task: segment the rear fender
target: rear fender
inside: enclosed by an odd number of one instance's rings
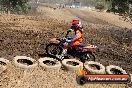
[[[97,48],[97,46],[91,45],[87,46],[86,46],[82,48],[82,52],[92,52],[92,50]]]
[[[88,45],[90,46],[85,46],[84,49],[94,49],[98,47],[94,45]]]

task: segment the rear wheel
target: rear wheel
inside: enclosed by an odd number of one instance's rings
[[[51,43],[47,45],[46,48],[46,52],[49,56],[56,57],[56,55],[60,55],[62,52],[62,48],[58,46],[60,45],[54,43]]]

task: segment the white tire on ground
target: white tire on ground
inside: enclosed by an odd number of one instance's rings
[[[130,83],[132,83],[132,74],[130,74],[130,81],[131,79]]]
[[[61,63],[60,62],[53,59],[54,58],[45,57],[43,58],[41,58],[37,61],[39,61],[39,65],[46,70],[60,70],[61,66]],[[48,62],[47,63],[50,62],[54,63],[54,65],[47,65],[46,63],[47,60]]]
[[[121,67],[113,65],[110,65],[106,67],[106,73],[109,74],[116,74],[114,73],[113,73],[112,69],[116,70],[121,72],[121,74],[127,74],[126,71],[121,68]]]
[[[0,58],[0,74],[7,69],[7,65],[9,64],[9,60],[2,58]]]
[[[92,74],[105,74],[105,66],[102,65],[103,65],[97,62],[94,62],[94,61],[89,61],[84,64],[85,68]],[[95,69],[91,67],[93,65],[93,66],[96,66],[96,68]],[[98,67],[98,68],[97,68]]]
[[[14,60],[15,66],[25,69],[28,69],[36,67],[38,64],[39,63],[35,62],[37,61],[29,57],[25,56],[17,56],[13,58],[15,59]],[[25,61],[25,63],[21,62],[19,62],[20,60],[23,61],[21,60]],[[29,60],[30,64],[28,62]]]
[[[62,64],[66,70],[71,71],[77,71],[80,66],[83,66],[83,63],[78,60],[74,59],[64,59],[62,62]],[[74,66],[73,65],[66,63],[69,62],[74,62],[78,64]]]

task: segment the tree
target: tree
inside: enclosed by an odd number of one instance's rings
[[[17,13],[21,12],[25,12],[23,13],[28,12],[26,11],[30,9],[29,3],[28,5],[29,0],[0,0],[0,5],[3,10],[7,12],[9,11],[12,12],[19,12]]]
[[[105,7],[104,3],[100,2],[98,2],[96,6],[95,7],[95,8],[100,10],[100,11],[105,8]]]
[[[105,0],[108,1],[110,4],[111,2],[111,8],[109,10],[115,13],[116,12],[121,14],[129,12],[129,3],[132,1],[130,0]]]

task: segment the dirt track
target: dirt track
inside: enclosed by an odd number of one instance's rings
[[[29,56],[35,59],[39,59],[44,52],[44,48],[46,44],[48,43],[48,39],[52,37],[60,37],[64,35],[64,33],[68,27],[67,22],[75,18],[81,18],[79,19],[86,17],[87,19],[88,20],[84,20],[84,39],[85,43],[88,43],[88,38],[94,38],[94,43],[99,46],[99,48],[95,53],[97,58],[96,60],[106,66],[110,64],[112,64],[120,66],[124,69],[129,73],[132,73],[132,64],[131,66],[132,60],[132,30],[130,29],[115,26],[111,23],[109,23],[110,21],[105,24],[104,20],[97,19],[96,17],[92,18],[94,16],[88,16],[88,18],[83,14],[87,12],[77,14],[78,16],[74,15],[76,11],[72,14],[70,9],[70,11],[66,9],[60,10],[54,10],[47,8],[42,8],[38,10],[43,12],[37,16],[25,16],[0,14],[0,43],[1,41],[0,50],[0,56],[10,60],[11,62],[13,58],[13,57],[17,55],[24,55]],[[91,84],[83,86],[80,86],[75,83],[75,73],[68,73],[64,71],[60,71],[59,73],[54,72],[54,71],[49,74],[49,71],[44,71],[39,68],[36,68],[32,71],[27,72],[27,76],[24,77],[22,76],[24,72],[20,70],[21,71],[17,72],[14,67],[10,66],[10,68],[2,74],[0,75],[1,77],[5,77],[0,83],[1,84],[0,88],[31,88],[29,87],[36,88],[52,88],[56,87],[63,88],[69,87],[70,88],[91,88],[89,87],[96,88],[98,87],[103,88],[118,88],[124,88],[124,85],[110,85],[100,84],[102,85],[96,84]],[[40,47],[41,44],[45,45],[44,46],[44,47]],[[66,20],[64,19],[69,18]],[[53,79],[55,80],[50,80]],[[20,82],[18,81],[21,80]]]
[[[79,18],[83,21],[90,24],[97,24],[104,25],[108,25],[113,26],[111,25],[118,27],[127,28],[132,29],[132,24],[131,23],[120,20],[121,17],[117,15],[115,15],[111,13],[100,12],[92,11],[87,10],[87,9],[77,11],[79,10],[76,9],[69,9],[67,10],[71,12],[70,13]]]

